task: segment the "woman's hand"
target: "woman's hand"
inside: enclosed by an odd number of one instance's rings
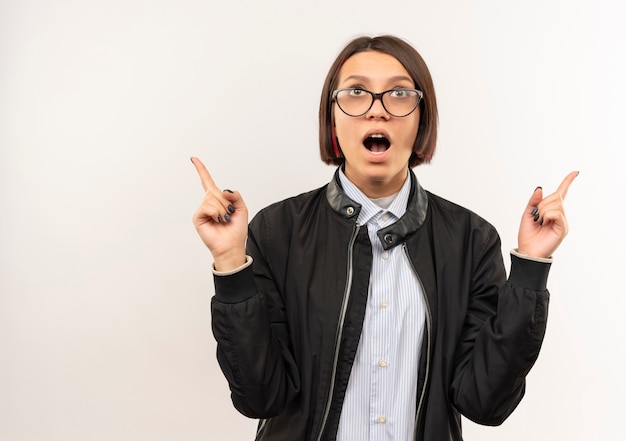
[[[574,179],[578,176],[578,172],[571,172],[564,179],[556,191],[543,199],[543,190],[539,186],[534,192],[530,199],[522,218],[518,236],[518,252],[525,255],[544,258],[551,257],[554,252],[568,233],[568,225],[564,211],[563,202],[570,186]]]
[[[190,158],[200,177],[205,194],[203,201],[193,217],[193,223],[202,240],[212,253],[215,263],[215,269],[219,271],[228,271],[236,268],[246,263],[245,246],[248,228],[248,213],[247,208],[239,193],[228,190],[220,190],[216,185],[202,162],[197,158]]]

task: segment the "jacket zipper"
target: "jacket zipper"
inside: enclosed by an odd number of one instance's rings
[[[355,241],[361,226],[356,224],[353,234],[350,240],[348,249],[347,278],[337,330],[335,344],[335,350],[329,388],[328,397],[323,413],[319,431],[316,440],[321,441],[327,421],[332,401],[334,390],[334,386],[339,354],[340,344],[342,336],[348,301],[349,301],[352,282],[353,270],[353,250]]]
[[[405,242],[402,246],[403,252],[411,268],[417,279],[421,289],[426,309],[427,344],[425,381],[421,391],[416,413],[414,428],[414,440],[417,441],[419,416],[422,410],[429,377],[430,363],[432,324],[432,319],[430,307],[424,286],[422,281],[408,253],[408,252]]]

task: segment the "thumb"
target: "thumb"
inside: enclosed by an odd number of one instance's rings
[[[238,191],[233,191],[228,189],[224,189],[226,190],[223,190],[223,195],[233,206],[236,210],[243,209],[247,208],[246,207],[241,195]]]
[[[531,209],[531,210],[536,207],[543,198],[543,192],[542,187],[538,186],[534,191],[528,203],[528,207],[527,208]]]

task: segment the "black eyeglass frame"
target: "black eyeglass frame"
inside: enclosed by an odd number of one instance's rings
[[[353,117],[359,117],[364,115],[370,110],[377,99],[380,100],[382,105],[386,112],[395,117],[405,117],[411,114],[418,108],[420,103],[423,99],[424,95],[422,91],[418,89],[404,88],[394,88],[379,93],[375,93],[363,88],[353,87],[355,88],[343,88],[334,90],[331,95],[331,101],[336,103],[342,112],[347,115]],[[418,99],[414,108],[404,115],[395,115],[387,109],[382,98],[386,94],[394,91],[408,91],[417,93]],[[357,90],[368,93],[372,98],[370,105],[363,113],[355,115],[348,113],[342,108],[337,99],[338,94],[343,91],[353,91]]]

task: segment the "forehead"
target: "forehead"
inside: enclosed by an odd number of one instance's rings
[[[410,75],[401,63],[393,56],[385,53],[374,51],[365,51],[353,55],[344,62],[339,73],[339,84],[352,79],[367,80],[372,82],[405,80],[413,83]]]

